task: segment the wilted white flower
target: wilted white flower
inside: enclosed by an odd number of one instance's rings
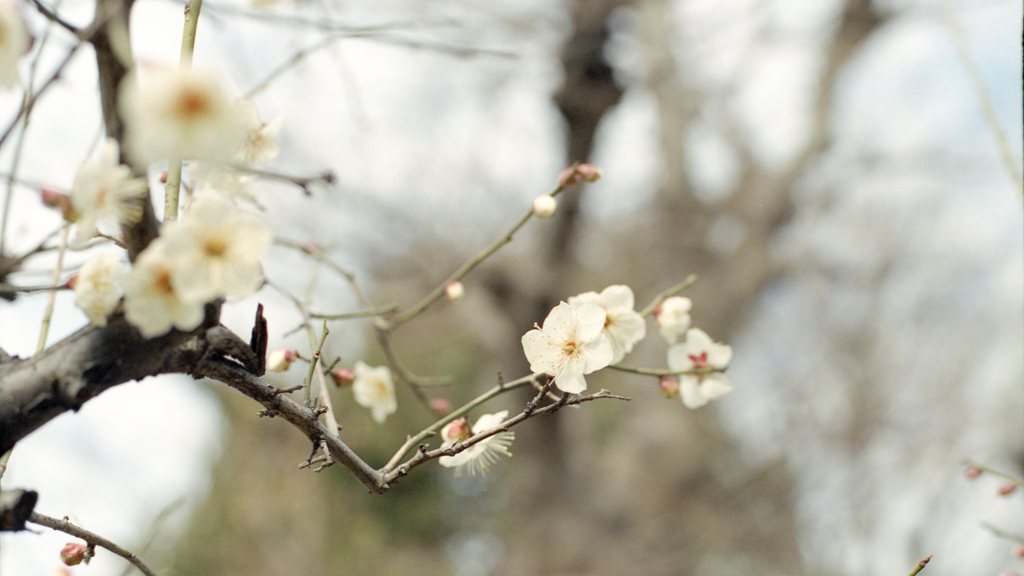
[[[148,185],[142,178],[133,178],[128,167],[120,164],[118,143],[114,140],[108,139],[96,159],[85,161],[76,174],[70,194],[72,211],[70,215],[76,223],[77,229],[71,244],[81,245],[93,237],[98,230],[111,234],[117,234],[121,223],[134,223],[140,219],[143,211],[142,200],[146,196]]]
[[[732,356],[732,348],[728,345],[713,342],[707,334],[700,329],[692,328],[687,331],[684,342],[671,346],[668,351],[668,365],[671,371],[685,372],[696,369],[725,370]],[[683,404],[690,408],[698,408],[712,400],[728,393],[733,389],[724,374],[720,372],[709,372],[711,373],[682,374],[680,387]]]
[[[634,310],[634,296],[632,290],[626,285],[614,285],[608,287],[599,294],[595,292],[587,292],[568,299],[570,305],[576,306],[586,303],[598,305],[606,311],[606,318],[603,333],[608,339],[613,349],[612,364],[618,363],[646,334],[646,325],[643,317]]]
[[[378,423],[383,423],[388,415],[394,413],[397,409],[397,403],[391,371],[387,366],[371,367],[361,361],[357,361],[354,366],[355,377],[352,387],[355,401],[360,405],[370,409],[373,419]]]
[[[261,163],[271,160],[280,153],[280,148],[275,141],[283,123],[283,118],[279,117],[269,123],[263,123],[259,116],[255,104],[247,100],[243,100],[238,103],[242,117],[246,127],[246,135],[241,147],[234,157],[239,161],[246,164]]]
[[[172,284],[172,268],[168,259],[167,250],[161,237],[151,243],[138,257],[129,273],[122,280],[125,296],[125,319],[138,329],[144,338],[151,338],[165,334],[173,327],[185,331],[192,331],[202,322],[204,315],[204,301],[183,300]]]
[[[228,199],[219,195],[208,195],[197,198],[181,220],[173,222],[164,228],[162,237],[167,247],[174,273],[171,280],[177,293],[185,300],[208,301],[218,297],[243,298],[255,292],[262,277],[262,268],[259,260],[273,239],[269,228],[259,216],[241,209]]]
[[[548,194],[543,194],[535,198],[532,204],[531,209],[534,215],[539,218],[549,218],[554,215],[557,209],[557,200],[552,196]]]
[[[240,109],[231,100],[221,79],[212,73],[203,71],[175,69],[148,70],[138,87],[131,76],[122,83],[122,100],[126,123],[127,139],[132,157],[144,163],[173,158],[224,161],[232,159],[241,146],[245,136],[245,122]]]
[[[113,254],[105,252],[95,254],[87,260],[80,270],[74,284],[75,302],[93,324],[102,327],[107,325],[108,316],[114,311],[121,299],[121,290],[118,284],[119,279],[123,273],[124,267],[120,258]]]
[[[30,46],[30,39],[27,32],[23,16],[15,2],[7,1],[0,4],[0,85],[7,88],[12,88],[19,82],[18,63],[20,59],[28,50]]]
[[[555,384],[564,392],[579,393],[587,389],[584,375],[609,365],[613,354],[612,347],[608,339],[602,332],[607,314],[600,306],[588,303],[575,306],[562,302],[552,310],[544,321],[543,326],[531,330],[522,337],[524,352],[533,372],[548,374],[554,377]]]
[[[654,310],[654,318],[661,334],[670,345],[677,342],[679,336],[685,333],[689,328],[691,320],[689,312],[692,306],[691,300],[685,297],[675,296],[664,299]]]
[[[443,456],[438,459],[442,466],[456,468],[455,476],[460,476],[467,469],[470,475],[485,474],[491,465],[498,460],[499,455],[513,456],[508,449],[516,436],[513,431],[502,431],[475,444],[453,456]],[[448,448],[476,434],[490,430],[500,425],[508,415],[508,410],[496,413],[482,415],[473,426],[471,433],[466,430],[465,419],[461,418],[449,424],[442,432],[443,443],[441,448]]]

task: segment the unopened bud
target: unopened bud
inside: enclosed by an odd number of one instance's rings
[[[452,408],[452,405],[450,401],[444,398],[435,398],[430,400],[429,404],[431,409],[435,411],[439,415],[443,416],[449,414]]]
[[[964,471],[964,476],[969,479],[974,479],[980,476],[983,472],[978,468],[973,466],[969,466]]]
[[[276,349],[267,358],[267,370],[275,372],[282,372],[288,370],[290,364],[296,360],[297,356],[296,350]]]
[[[159,173],[159,175],[158,179],[161,184],[166,184],[168,180],[168,171],[164,170]]]
[[[1016,490],[1017,486],[1014,482],[1006,482],[999,486],[998,493],[999,495],[1004,496],[1008,495],[1012,493]]]
[[[539,218],[548,218],[554,215],[557,208],[557,202],[555,198],[550,195],[544,194],[535,198],[532,204],[532,213]]]
[[[598,181],[602,176],[600,168],[595,165],[587,163],[576,166],[576,172],[583,181],[590,183]]]
[[[445,296],[451,301],[455,301],[461,299],[464,295],[465,291],[464,286],[460,281],[452,281],[445,286]]]
[[[461,417],[449,423],[442,429],[442,438],[444,442],[451,442],[464,439],[469,436],[469,429],[465,417]]]
[[[42,203],[46,206],[60,210],[64,218],[70,222],[78,219],[74,213],[71,199],[68,195],[49,188],[41,188],[41,197]]]
[[[350,386],[354,382],[355,376],[354,370],[350,368],[339,368],[332,369],[331,375],[335,382],[340,387],[345,387]]]
[[[60,552],[60,558],[63,563],[68,566],[74,566],[88,560],[88,548],[85,543],[77,542],[72,542],[65,545]]]
[[[601,178],[601,169],[595,165],[587,163],[576,163],[562,171],[558,177],[558,184],[560,188],[566,188],[580,182],[581,180],[590,183],[595,182]]]
[[[1024,558],[1024,544],[1015,544],[1011,550],[1012,554],[1017,557]]]
[[[669,376],[661,376],[658,383],[660,392],[662,396],[668,399],[675,399],[679,397],[680,393],[680,386],[678,380]]]
[[[65,283],[65,286],[70,289],[74,289],[79,277],[78,273],[74,273]]]

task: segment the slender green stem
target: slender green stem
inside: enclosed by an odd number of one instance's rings
[[[65,228],[62,238],[57,262],[55,266],[52,278],[50,293],[42,322],[36,353],[37,354],[41,353],[45,348],[54,308],[55,304],[55,300],[60,278],[60,274],[62,267],[70,230],[70,223]]]
[[[610,365],[608,368],[620,371],[649,376],[675,376],[687,374],[695,375],[702,374],[709,374],[725,371],[711,367],[703,368],[693,368],[685,371],[653,369],[638,367],[631,367],[619,365]]]
[[[432,424],[417,434],[408,438],[405,442],[381,470],[381,474],[386,474],[395,468],[409,450],[427,438],[433,436],[439,430],[447,424],[466,414],[474,408],[501,394],[524,386],[533,383],[539,383],[538,378],[544,377],[539,372],[507,383],[500,384],[486,392]]]
[[[684,280],[678,284],[660,293],[652,299],[650,303],[645,308],[641,310],[640,315],[643,317],[650,315],[665,299],[675,295],[696,283],[698,277],[694,274],[691,274]]]
[[[1015,185],[1021,187],[1021,192],[1024,193],[1021,171],[1007,136],[1002,128],[989,91],[986,86],[977,65],[971,56],[964,29],[952,8],[947,5],[944,14],[944,18],[956,45],[958,53],[966,69],[979,100],[989,128],[995,140],[1008,175],[1013,180]]]
[[[180,67],[184,70],[191,70],[198,22],[203,0],[190,0],[186,8],[180,57]],[[164,222],[176,221],[178,213],[183,160],[179,158],[170,158],[165,189],[165,207]]]
[[[335,320],[343,320],[364,318],[377,316],[394,312],[399,307],[396,305],[389,305],[391,306],[382,307],[370,310],[356,312],[333,314],[310,313],[309,316],[312,319]]]
[[[928,563],[933,556],[929,556],[918,563],[918,564],[907,576],[916,576]]]
[[[385,330],[390,331],[419,314],[443,295],[448,284],[461,279],[483,261],[512,240],[513,235],[529,221],[533,215],[532,210],[526,213],[512,228],[496,241],[471,258],[416,304],[390,321]],[[560,183],[549,195],[554,197],[564,191],[565,187]]]
[[[309,362],[309,366],[306,377],[303,382],[304,388],[304,400],[307,406],[311,404],[311,394],[310,390],[312,382],[312,378],[316,370],[316,367],[319,360],[322,349],[329,331],[325,319],[319,341],[317,342],[311,328],[307,324],[310,341],[310,345],[313,350],[312,356]]]
[[[1019,478],[973,462],[968,460],[963,463],[969,467],[976,468],[981,471],[988,474],[1000,477],[1010,482],[1019,487],[1024,488],[1024,479]]]

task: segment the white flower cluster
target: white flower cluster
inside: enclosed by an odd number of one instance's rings
[[[600,293],[588,292],[571,298],[552,309],[541,327],[535,327],[522,337],[524,352],[533,372],[550,375],[562,392],[578,394],[586,389],[585,375],[621,361],[646,334],[645,320],[634,309],[634,294],[627,285],[610,286]],[[731,391],[731,386],[722,372],[727,366],[733,353],[730,346],[712,341],[704,331],[690,327],[690,299],[682,297],[669,297],[654,310],[655,321],[661,334],[670,345],[668,352],[669,371],[681,375],[681,384],[672,392],[679,394],[687,407],[696,408]],[[683,342],[677,343],[680,336],[686,334]]]
[[[140,254],[130,271],[121,277],[120,261],[106,253],[94,255],[83,267],[75,285],[76,301],[93,323],[102,326],[119,301],[118,279],[123,290],[125,318],[146,338],[160,336],[175,328],[186,331],[194,329],[202,322],[205,303],[218,298],[242,298],[255,292],[263,278],[259,259],[270,244],[272,236],[269,228],[260,217],[236,207],[230,200],[217,196],[197,198],[183,219],[163,226],[161,235]]]

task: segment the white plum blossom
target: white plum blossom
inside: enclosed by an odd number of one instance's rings
[[[71,244],[81,246],[100,231],[110,234],[118,234],[120,223],[136,223],[142,217],[142,204],[147,192],[147,183],[142,178],[133,178],[128,167],[120,164],[118,143],[108,138],[97,158],[85,161],[77,172],[70,192],[71,210],[70,218],[76,222],[77,230]]]
[[[669,344],[674,344],[689,328],[691,320],[689,313],[693,305],[689,298],[677,296],[673,296],[665,299],[657,306],[654,312],[655,321],[661,334]]]
[[[243,298],[254,293],[262,279],[260,259],[272,240],[271,230],[258,215],[240,209],[231,201],[221,195],[206,195],[197,198],[181,220],[170,223],[164,228],[162,238],[166,245],[174,272],[171,278],[175,291],[184,299],[194,301],[208,301],[218,297]]]
[[[709,373],[681,374],[680,390],[683,403],[689,408],[699,408],[712,400],[728,393],[733,389],[728,380],[721,371],[727,367],[732,355],[732,349],[729,345],[713,342],[707,334],[700,329],[692,328],[687,331],[684,342],[671,346],[668,351],[668,365],[670,370],[682,373],[692,370],[717,370]]]
[[[20,79],[18,71],[18,63],[20,59],[28,50],[30,46],[30,38],[27,32],[23,16],[16,3],[12,1],[0,2],[0,86],[11,88],[18,84]]]
[[[122,102],[126,123],[128,150],[137,161],[145,163],[174,158],[219,161],[229,161],[235,156],[245,139],[246,129],[242,110],[232,101],[220,77],[208,71],[180,69],[149,69],[138,86],[133,75],[122,82]]]
[[[379,424],[384,422],[387,416],[394,413],[397,409],[397,403],[392,375],[390,370],[387,366],[371,367],[360,360],[354,364],[354,379],[352,386],[355,401],[360,405],[370,409],[374,421]]]
[[[204,301],[183,300],[171,282],[173,271],[168,257],[167,250],[162,238],[157,238],[137,258],[132,268],[122,281],[125,297],[124,307],[126,320],[138,329],[144,338],[153,338],[169,332],[172,327],[188,332],[199,326],[204,316]]]
[[[576,306],[563,301],[551,311],[541,327],[535,327],[522,337],[524,352],[532,371],[553,376],[555,385],[566,393],[580,393],[586,389],[585,375],[610,365],[613,354],[612,345],[603,333],[606,317],[605,310],[594,304],[586,303]]]
[[[92,324],[102,327],[106,326],[108,317],[116,308],[121,298],[121,290],[117,282],[124,272],[124,267],[120,258],[112,253],[102,252],[90,257],[81,268],[74,283],[75,303],[86,315]]]
[[[255,104],[248,100],[243,100],[237,103],[246,128],[246,135],[241,147],[235,155],[235,159],[245,164],[264,163],[276,157],[280,152],[280,147],[276,142],[276,138],[281,129],[283,122],[283,118],[279,117],[269,123],[263,123],[259,116]]]
[[[475,444],[453,456],[441,456],[438,462],[443,466],[456,469],[455,476],[460,476],[465,469],[471,476],[482,475],[488,471],[490,466],[498,460],[499,455],[512,456],[508,449],[515,437],[514,431],[502,431]],[[441,448],[448,448],[475,435],[492,429],[500,425],[508,415],[508,410],[496,413],[482,415],[473,426],[471,431],[467,430],[464,417],[452,422],[442,430],[443,443]]]
[[[615,364],[622,360],[626,353],[630,352],[635,344],[644,338],[646,331],[646,325],[642,316],[634,310],[634,294],[628,286],[622,285],[614,285],[608,287],[599,294],[595,292],[587,292],[568,299],[569,304],[575,306],[586,303],[598,305],[606,311],[606,318],[603,330],[603,334],[607,337],[612,347],[613,353],[611,363]]]

